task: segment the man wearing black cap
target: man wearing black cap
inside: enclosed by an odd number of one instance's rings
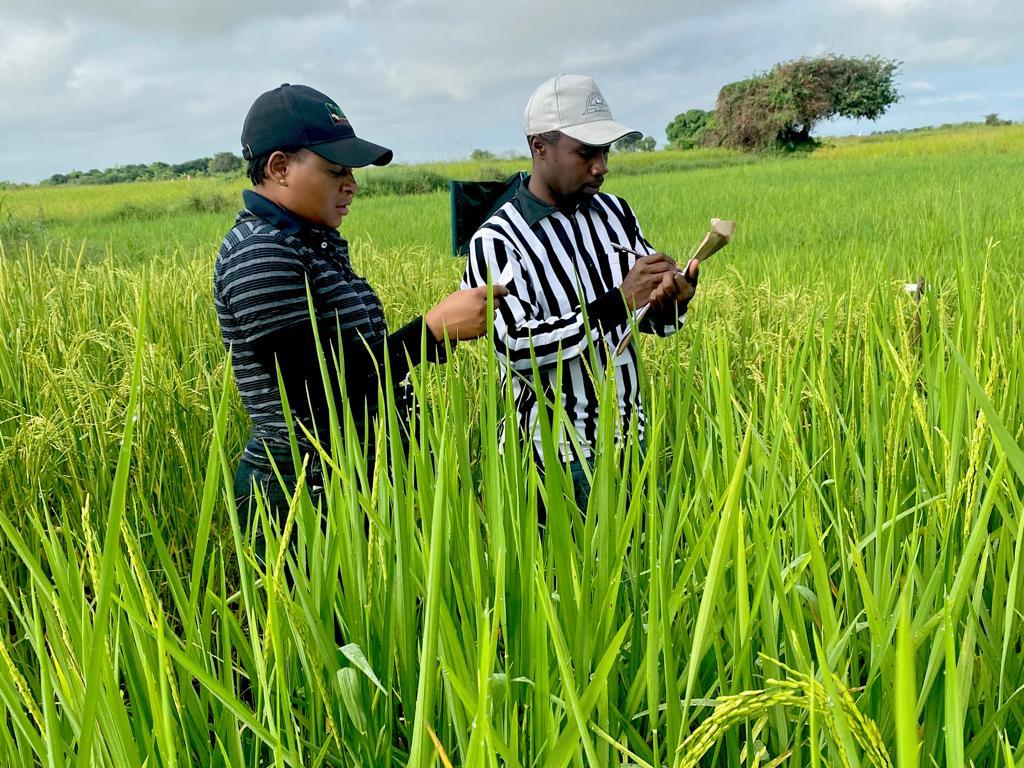
[[[424,334],[427,361],[445,361],[445,337],[452,341],[477,337],[486,331],[487,288],[457,291],[394,333],[389,333],[381,303],[372,288],[352,269],[347,242],[336,231],[358,191],[352,168],[390,163],[393,151],[357,137],[347,116],[331,98],[307,86],[285,84],[256,98],[245,120],[241,140],[254,190],[243,191],[244,207],[219,249],[214,272],[214,296],[224,343],[228,347],[241,399],[252,420],[251,434],[235,475],[235,491],[244,515],[255,483],[262,487],[274,512],[286,511],[285,494],[274,478],[273,465],[292,483],[289,435],[277,377],[279,368],[292,416],[327,442],[328,408],[307,298],[307,286],[334,393],[347,393],[339,409],[350,408],[356,426],[366,436],[368,453],[372,456],[378,387],[387,361],[397,389],[411,366],[420,363]],[[321,484],[315,461],[308,482],[312,489]],[[312,450],[298,430],[302,452]],[[344,382],[337,380],[339,362],[343,361]],[[498,288],[495,303],[506,292]]]

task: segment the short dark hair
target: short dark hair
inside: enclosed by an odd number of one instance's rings
[[[561,132],[557,130],[549,131],[527,136],[528,144],[532,156],[533,152],[532,147],[534,137],[540,139],[544,144],[551,145],[556,145],[561,137]]]
[[[249,159],[247,169],[247,175],[253,186],[259,186],[264,180],[266,176],[267,163],[273,151],[255,156]]]

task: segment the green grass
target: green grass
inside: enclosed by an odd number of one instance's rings
[[[1017,124],[1008,126],[991,126],[979,125],[975,127],[925,130],[892,135],[872,135],[856,137],[828,138],[825,145],[814,152],[813,157],[820,159],[830,159],[836,157],[904,157],[954,154],[963,152],[972,155],[1011,155],[1019,152],[1024,141],[1024,125]]]
[[[1024,220],[1024,154],[959,148],[945,151],[863,156],[858,145],[821,159],[764,159],[742,166],[667,171],[609,176],[608,188],[630,199],[653,242],[678,255],[689,251],[713,214],[737,219],[737,241],[707,264],[687,326],[670,340],[643,339],[648,446],[642,459],[632,439],[613,447],[611,419],[604,420],[590,513],[575,510],[562,473],[537,474],[530,451],[497,448],[497,424],[511,410],[486,343],[460,344],[450,365],[416,372],[421,405],[408,458],[390,444],[391,468],[368,486],[358,442],[337,422],[323,527],[301,491],[285,529],[269,528],[268,567],[256,566],[231,502],[231,474],[247,428],[219,337],[209,289],[214,251],[234,212],[189,210],[190,196],[235,195],[240,187],[210,182],[12,191],[5,199],[11,214],[45,229],[0,244],[0,585],[0,696],[9,715],[0,733],[0,750],[13,765],[442,765],[437,744],[453,765],[1020,765],[1024,760],[1022,557],[1024,550],[1024,347],[1019,276]],[[448,257],[446,193],[358,199],[345,226],[358,268],[378,288],[392,324],[423,311],[457,284],[463,264]],[[920,307],[901,288],[923,274],[929,285]],[[548,533],[537,535],[537,495],[548,504]],[[167,214],[126,217],[127,204]]]

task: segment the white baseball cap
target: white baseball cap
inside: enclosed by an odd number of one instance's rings
[[[531,96],[524,111],[523,124],[524,133],[529,136],[556,130],[587,145],[598,146],[608,145],[627,136],[642,138],[642,133],[614,121],[609,107],[594,80],[584,75],[560,74],[538,87]]]

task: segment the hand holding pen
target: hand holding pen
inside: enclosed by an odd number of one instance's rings
[[[715,218],[710,222],[710,230],[695,250],[685,270],[679,270],[677,265],[663,254],[644,255],[622,244],[615,243],[611,246],[617,250],[635,255],[638,259],[637,266],[645,259],[656,259],[671,266],[662,270],[671,274],[671,284],[667,282],[648,292],[648,299],[635,311],[634,322],[639,324],[646,315],[652,304],[656,304],[670,297],[683,302],[688,301],[693,295],[696,288],[700,263],[730,243],[736,222]],[[622,354],[632,339],[632,324],[616,348],[616,355]],[[632,274],[632,269],[623,282],[624,287]],[[630,294],[623,292],[629,303]]]

